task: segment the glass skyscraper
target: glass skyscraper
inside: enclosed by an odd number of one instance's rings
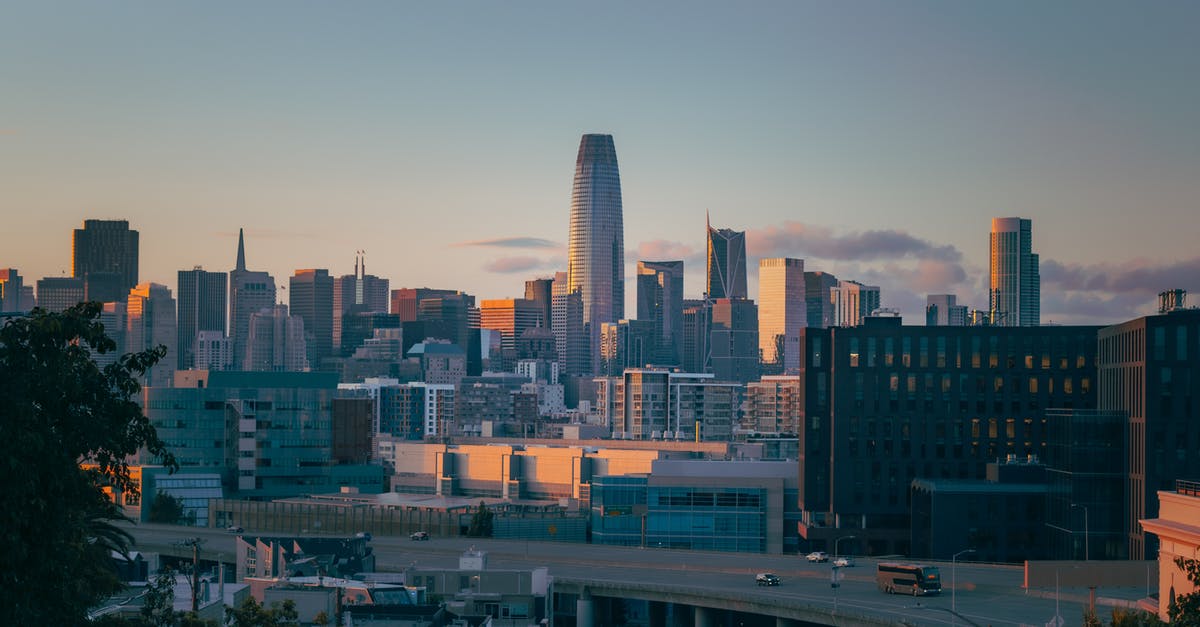
[[[745,231],[740,232],[727,229],[715,229],[708,223],[706,215],[707,239],[707,272],[706,291],[709,299],[729,298],[748,299],[747,287]]]
[[[568,292],[580,291],[582,300],[584,321],[590,341],[592,366],[595,373],[599,354],[599,332],[601,323],[618,321],[624,317],[624,262],[622,201],[617,160],[612,136],[604,134],[584,134],[581,140],[577,156],[573,188],[568,243]]]
[[[1039,257],[1031,251],[1031,219],[1011,218],[993,218],[990,239],[990,302],[991,324],[998,326],[1038,326],[1040,322],[1040,286]]]

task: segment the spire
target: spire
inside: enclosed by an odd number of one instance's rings
[[[243,229],[239,227],[239,237],[235,270],[240,271],[245,271],[246,269],[244,247],[244,236]]]

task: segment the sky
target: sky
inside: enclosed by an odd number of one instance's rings
[[[598,132],[614,135],[623,189],[628,315],[635,315],[634,271],[638,259],[686,261],[685,297],[699,296],[703,285],[706,210],[714,226],[747,231],[750,295],[757,298],[757,258],[802,257],[806,267],[881,287],[883,304],[900,310],[908,324],[922,324],[926,293],[953,293],[972,308],[987,309],[988,234],[992,217],[1020,216],[1033,220],[1033,248],[1041,257],[1043,323],[1107,324],[1154,312],[1159,291],[1183,287],[1200,300],[1200,80],[1200,4],[1183,2],[607,2],[14,2],[0,0],[0,266],[17,268],[27,282],[71,272],[71,232],[86,219],[126,219],[141,233],[140,278],[174,287],[180,269],[231,270],[239,227],[245,229],[248,267],[271,272],[281,286],[297,268],[326,268],[336,275],[352,273],[356,250],[365,250],[367,270],[400,287],[460,288],[482,299],[523,296],[523,281],[565,270],[571,185],[580,134]]]

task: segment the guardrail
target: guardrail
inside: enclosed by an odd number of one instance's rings
[[[1180,480],[1176,480],[1176,492],[1179,494],[1197,497],[1200,497],[1200,481]]]

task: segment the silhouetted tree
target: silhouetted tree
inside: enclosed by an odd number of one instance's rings
[[[149,522],[167,524],[178,524],[184,520],[184,510],[182,500],[171,495],[163,491],[158,491],[150,506],[148,517]]]
[[[494,515],[487,507],[484,501],[481,500],[477,509],[472,518],[468,528],[467,535],[471,537],[491,537],[493,532],[493,519]]]
[[[2,625],[75,625],[84,623],[87,609],[122,587],[111,566],[111,551],[126,554],[132,537],[114,523],[128,519],[102,491],[105,485],[129,494],[136,494],[138,486],[131,480],[126,460],[143,448],[173,470],[176,464],[133,397],[141,389],[136,379],[165,355],[164,347],[122,356],[113,364],[100,369],[91,355],[116,350],[99,321],[100,304],[88,302],[55,314],[37,308],[27,316],[6,321],[0,331],[0,467],[11,480],[7,485],[9,506],[0,509],[0,620]]]

